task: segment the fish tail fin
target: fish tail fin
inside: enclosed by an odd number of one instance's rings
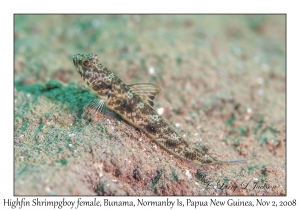
[[[232,164],[245,162],[251,160],[251,158],[244,158],[242,159],[237,159],[231,160],[219,161],[220,164]]]
[[[232,160],[228,160],[222,161],[224,160],[218,160],[209,156],[205,156],[210,159],[206,159],[208,160],[204,161],[204,164],[201,165],[216,165],[221,164],[219,165],[226,164],[232,164],[241,163],[251,160],[251,158],[236,159]]]

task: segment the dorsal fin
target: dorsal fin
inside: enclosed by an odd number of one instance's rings
[[[147,103],[152,107],[154,106],[153,100],[155,97],[160,91],[160,87],[157,85],[149,83],[137,83],[139,84],[134,84],[128,85],[132,91],[136,93],[141,99]]]

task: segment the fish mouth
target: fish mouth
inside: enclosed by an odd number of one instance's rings
[[[82,54],[75,54],[73,57],[73,63],[76,68],[78,68],[78,65],[82,62],[82,58],[85,56]]]

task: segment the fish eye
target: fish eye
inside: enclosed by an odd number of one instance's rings
[[[91,62],[89,60],[85,60],[87,61],[84,61],[83,65],[84,63],[84,66],[89,67],[91,66]]]

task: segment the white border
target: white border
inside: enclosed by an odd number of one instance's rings
[[[299,132],[300,100],[299,88],[300,81],[299,74],[300,70],[299,65],[299,40],[300,35],[299,30],[299,22],[300,18],[299,14],[297,1],[259,1],[255,0],[249,1],[200,1],[161,1],[154,0],[145,2],[139,1],[117,1],[113,0],[107,1],[59,1],[55,0],[49,1],[23,1],[6,1],[1,3],[1,17],[0,21],[1,29],[0,37],[1,45],[1,68],[0,70],[2,79],[0,88],[1,94],[1,138],[1,177],[0,181],[1,191],[1,207],[3,204],[3,198],[7,198],[15,199],[13,196],[13,155],[12,151],[13,143],[13,41],[13,13],[20,13],[108,13],[287,13],[287,75],[287,121],[287,156],[288,160],[287,183],[287,197],[262,197],[266,200],[290,200],[295,199],[300,186],[297,177],[300,173],[299,166],[299,154],[300,149],[299,144],[300,140],[298,130]],[[119,200],[129,200],[136,199],[134,197],[118,197]],[[145,199],[158,200],[167,199],[163,198],[151,197]],[[251,200],[255,201],[258,197],[247,197],[246,200]],[[227,197],[222,197],[218,200],[227,200]],[[69,197],[70,201],[78,199]],[[208,200],[208,197],[203,197],[204,200]],[[241,196],[239,200],[245,200]],[[58,196],[52,199],[57,200]],[[186,197],[180,199],[186,199]]]

